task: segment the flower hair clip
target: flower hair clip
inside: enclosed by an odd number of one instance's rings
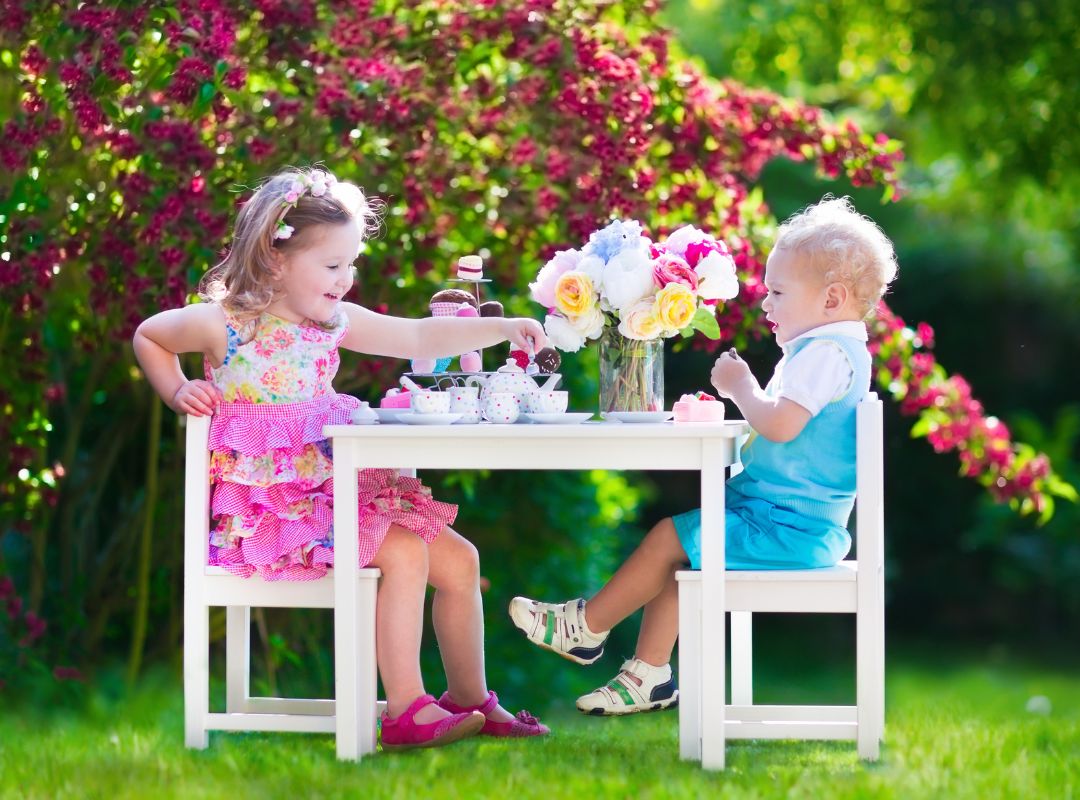
[[[282,210],[271,234],[272,241],[290,239],[294,232],[294,227],[286,224],[283,218],[297,205],[306,192],[317,198],[325,196],[337,182],[336,178],[331,174],[320,170],[313,170],[309,175],[302,174],[295,177],[291,182],[282,201]]]

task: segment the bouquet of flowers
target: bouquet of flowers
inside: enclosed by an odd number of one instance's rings
[[[580,250],[558,251],[542,268],[530,288],[532,299],[548,308],[544,327],[553,346],[567,352],[576,352],[590,340],[601,341],[601,411],[654,411],[663,409],[662,356],[664,339],[678,334],[691,335],[695,330],[715,339],[721,334],[715,317],[719,304],[738,295],[738,285],[734,261],[726,244],[692,226],[681,227],[659,244],[644,236],[639,222],[617,220],[590,235],[588,243]]]

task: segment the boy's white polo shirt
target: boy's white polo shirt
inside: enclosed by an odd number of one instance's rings
[[[830,339],[820,339],[807,345],[792,356],[793,345],[801,339],[832,335],[849,337],[864,342],[869,341],[866,326],[862,321],[841,321],[816,327],[803,333],[782,345],[783,356],[776,366],[772,380],[778,384],[775,395],[791,400],[809,411],[815,417],[824,406],[844,396],[849,389],[854,375],[853,368],[842,348]]]

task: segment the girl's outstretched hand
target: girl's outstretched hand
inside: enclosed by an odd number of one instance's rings
[[[223,394],[217,386],[205,380],[190,380],[183,384],[177,391],[173,398],[172,407],[176,412],[197,416],[212,415],[219,403],[223,401]]]
[[[510,342],[513,347],[529,353],[533,353],[548,345],[547,338],[542,325],[534,319],[528,318],[507,318],[502,320],[503,328],[503,334]]]
[[[710,375],[711,383],[718,393],[727,397],[733,397],[738,386],[748,380],[751,384],[757,385],[746,362],[741,359],[733,347],[730,350],[722,354],[715,362]]]

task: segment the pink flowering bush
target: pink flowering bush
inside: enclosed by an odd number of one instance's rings
[[[761,275],[771,217],[751,189],[765,164],[777,158],[811,161],[825,175],[879,187],[895,200],[900,143],[830,119],[820,110],[771,93],[711,80],[670,53],[671,37],[656,21],[656,1],[574,2],[567,0],[264,0],[249,5],[213,0],[112,4],[0,1],[0,93],[5,111],[0,153],[0,292],[0,346],[7,355],[0,388],[0,517],[27,537],[27,605],[37,612],[54,569],[60,591],[113,600],[87,603],[86,636],[104,637],[111,609],[129,602],[114,592],[134,574],[140,612],[169,593],[169,576],[152,573],[147,563],[177,564],[178,554],[152,537],[155,508],[180,502],[153,487],[179,484],[177,442],[160,433],[160,405],[134,368],[127,341],[141,318],[188,301],[201,274],[217,260],[244,186],[285,165],[317,162],[388,200],[385,235],[370,242],[359,283],[366,304],[417,314],[458,255],[484,248],[490,277],[523,297],[539,265],[615,217],[641,220],[659,237],[690,221],[730,244],[742,290],[718,315],[722,341],[763,335]],[[983,412],[959,377],[948,378],[896,318],[884,313],[875,340],[880,380],[936,448],[958,452],[961,470],[1022,510],[1049,514],[1051,495],[1071,496],[1043,457],[1029,452]],[[352,379],[377,388],[398,366],[364,358]],[[148,418],[152,439],[141,444]],[[417,288],[404,299],[399,286]]]

